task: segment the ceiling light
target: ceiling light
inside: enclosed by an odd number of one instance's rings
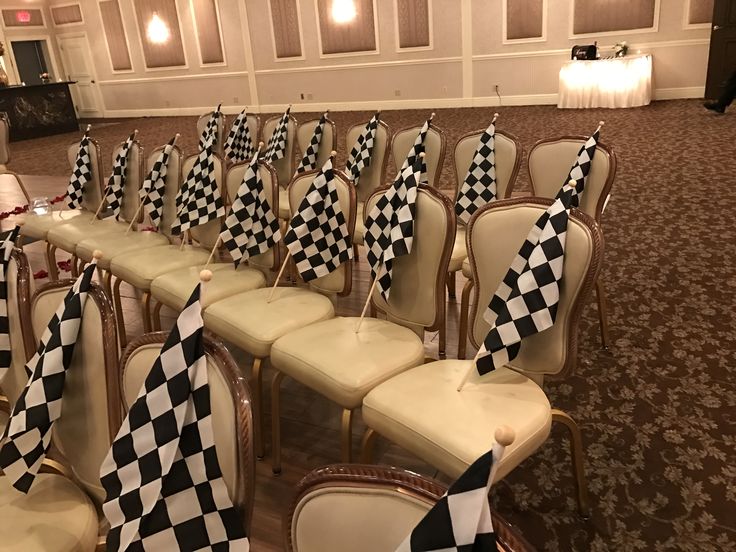
[[[334,22],[340,24],[348,23],[354,20],[357,16],[357,12],[354,0],[333,0],[332,2],[331,15]]]
[[[162,44],[167,42],[170,38],[170,32],[168,27],[164,21],[154,12],[147,26],[146,34],[149,41],[154,44]]]

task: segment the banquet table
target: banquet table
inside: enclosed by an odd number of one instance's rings
[[[594,60],[571,60],[563,65],[559,73],[559,85],[558,108],[626,108],[647,105],[651,102],[652,62],[652,54],[643,54]]]

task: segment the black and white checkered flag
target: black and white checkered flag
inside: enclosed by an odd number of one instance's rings
[[[126,139],[113,164],[112,171],[105,189],[104,198],[111,209],[116,219],[118,219],[121,212],[125,186],[128,157],[131,147],[136,136],[135,132]]]
[[[420,159],[420,154],[425,152],[425,147],[424,143],[430,127],[434,114],[427,120],[421,128],[413,144],[408,153],[399,173],[401,174],[408,167],[413,167],[419,158],[421,162],[421,176],[418,183],[423,184],[427,184],[428,182],[427,172],[425,159],[422,156]]]
[[[331,273],[342,263],[352,259],[353,253],[351,237],[347,227],[346,220],[340,206],[334,178],[333,158],[330,157],[315,178],[297,210],[290,221],[289,228],[284,238],[284,242],[290,253],[303,280],[307,282]]]
[[[373,279],[378,278],[377,285],[379,291],[387,302],[389,298],[392,279],[392,265],[395,258],[411,253],[414,231],[414,221],[416,210],[417,188],[423,164],[423,156],[416,156],[412,165],[405,164],[392,186],[377,202],[365,220],[364,241],[368,250],[367,255]]]
[[[84,189],[86,185],[92,178],[92,169],[90,153],[90,145],[88,133],[86,131],[80,142],[79,149],[75,160],[74,167],[67,189],[67,203],[70,209],[76,209],[82,207]]]
[[[285,156],[288,138],[288,130],[289,116],[291,107],[289,106],[282,116],[269,139],[264,156],[265,161],[272,163]]]
[[[233,507],[218,461],[213,432],[207,364],[204,348],[199,284],[176,322],[101,466],[100,479],[106,493],[103,511],[110,525],[107,541],[107,551],[152,550],[228,550],[249,551],[249,544],[244,527],[244,515]]]
[[[475,211],[484,205],[493,201],[497,198],[497,189],[495,159],[495,124],[496,116],[481,136],[466,176],[460,188],[455,207],[456,216],[466,225]]]
[[[347,159],[345,171],[351,181],[357,186],[359,182],[360,175],[364,169],[370,166],[372,154],[376,139],[376,134],[379,122],[380,112],[376,112],[358,137],[349,154]]]
[[[199,154],[191,170],[176,197],[176,205],[178,209],[178,215],[171,229],[172,234],[179,235],[193,227],[198,226],[225,215],[225,207],[216,181],[214,157],[212,146],[208,145]]]
[[[8,304],[8,287],[7,289],[8,267],[11,254],[15,246],[16,241],[19,234],[20,227],[16,226],[0,245],[0,385],[12,363],[12,350],[10,342],[10,333],[8,313],[9,309]]]
[[[164,200],[166,181],[169,159],[177,137],[174,137],[166,144],[143,183],[139,192],[139,196],[143,204],[143,208],[148,215],[154,227],[158,228],[163,215]]]
[[[588,138],[586,142],[579,151],[574,164],[557,197],[567,192],[569,188],[568,184],[570,180],[574,180],[576,185],[571,198],[570,207],[579,207],[580,195],[583,193],[587,178],[591,168],[593,158],[596,151],[601,127],[603,124],[602,120],[595,132]]]
[[[234,121],[226,140],[224,148],[226,156],[236,162],[241,162],[250,159],[255,153],[250,133],[246,111],[244,109]]]
[[[397,548],[395,552],[498,552],[496,538],[492,523],[491,511],[488,496],[495,473],[505,447],[496,442],[491,450],[476,460],[450,487],[448,491],[421,520],[402,544]]]
[[[314,130],[313,134],[301,160],[296,169],[295,175],[311,170],[315,170],[317,167],[317,160],[319,153],[319,149],[323,134],[328,112],[325,112],[319,120]]]
[[[25,493],[29,491],[49,447],[54,423],[62,414],[62,396],[66,371],[70,366],[78,335],[92,277],[97,266],[94,260],[78,278],[51,319],[42,337],[36,353],[25,366],[29,379],[14,408],[8,425],[7,436],[0,449],[0,466],[15,488]]]
[[[263,184],[258,167],[258,158],[255,154],[245,172],[243,180],[238,190],[229,214],[224,222],[223,229],[220,235],[222,241],[229,251],[237,267],[240,262],[252,256],[262,254],[275,245],[281,238],[278,219],[274,214],[265,196]]]
[[[202,150],[206,148],[208,144],[214,148],[217,144],[218,125],[220,124],[221,111],[220,113],[221,104],[217,106],[216,110],[212,112],[204,130],[201,135],[199,141],[199,149]]]

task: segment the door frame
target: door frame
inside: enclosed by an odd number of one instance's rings
[[[97,104],[97,113],[94,117],[104,118],[105,114],[105,106],[98,83],[99,81],[93,59],[91,53],[89,37],[85,31],[73,31],[69,32],[64,32],[56,34],[56,41],[60,54],[63,50],[62,45],[64,39],[69,39],[82,38],[86,43],[86,50],[90,63],[90,73],[92,77],[92,88]],[[66,67],[64,67],[64,80],[68,80],[68,72]],[[63,55],[62,62],[63,64]]]
[[[57,61],[54,47],[51,37],[48,33],[39,32],[38,33],[23,34],[22,36],[14,37],[5,33],[5,42],[9,54],[9,59],[11,63],[14,76],[17,84],[21,84],[20,75],[11,42],[41,41],[45,42],[49,57],[49,61],[53,73],[56,78],[64,78],[63,71],[60,71],[61,64]]]

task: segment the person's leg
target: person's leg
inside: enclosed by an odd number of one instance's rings
[[[706,109],[720,113],[724,113],[726,108],[733,102],[736,97],[736,71],[734,71],[725,82],[723,91],[720,97],[715,101],[708,101],[703,104]]]

